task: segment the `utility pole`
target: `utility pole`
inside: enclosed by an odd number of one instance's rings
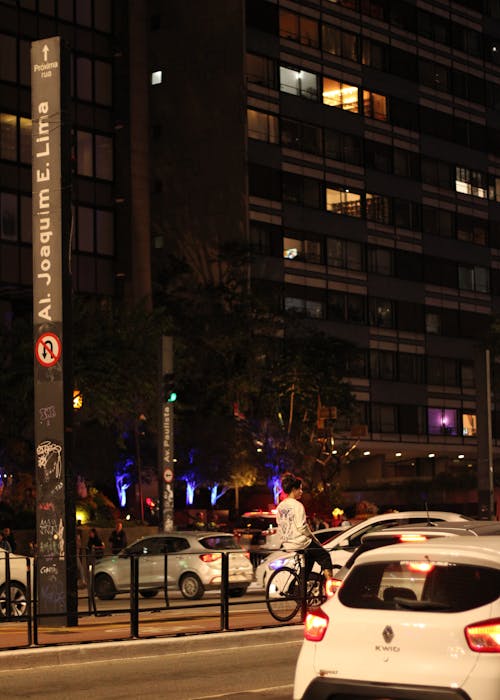
[[[160,380],[161,391],[160,404],[160,427],[159,458],[160,472],[159,476],[161,513],[161,531],[166,532],[174,531],[174,436],[173,432],[174,422],[174,406],[176,394],[173,389],[174,385],[173,340],[172,336],[163,336],[161,345]]]
[[[494,480],[492,445],[491,396],[490,351],[484,348],[476,348],[475,355],[476,396],[477,430],[477,446],[478,510],[478,518],[491,521],[495,516]]]

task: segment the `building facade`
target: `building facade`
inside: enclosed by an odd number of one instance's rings
[[[373,0],[147,0],[0,0],[0,304],[4,315],[29,307],[31,296],[31,216],[29,43],[36,39],[60,34],[70,47],[72,64],[73,264],[75,292],[140,300],[151,298],[151,283],[161,275],[165,255],[178,245],[200,260],[223,240],[239,239],[252,247],[251,281],[272,288],[281,308],[305,318],[326,333],[356,345],[348,376],[360,406],[356,424],[334,423],[334,435],[356,443],[357,458],[341,476],[352,490],[428,482],[443,473],[465,477],[478,463],[478,406],[489,400],[488,385],[477,361],[500,301],[500,0],[435,1]],[[492,451],[500,457],[500,402],[494,397],[500,375],[492,359]]]
[[[326,333],[356,344],[349,377],[360,405],[356,425],[334,424],[334,435],[355,441],[359,459],[350,463],[342,478],[352,488],[427,483],[439,477],[467,481],[467,472],[478,464],[478,406],[489,400],[488,385],[477,361],[500,301],[500,145],[498,123],[500,72],[500,4],[496,2],[411,2],[383,0],[256,0],[183,3],[151,1],[149,55],[151,79],[153,245],[157,264],[161,266],[162,251],[179,241],[210,245],[225,236],[246,239],[254,252],[252,283],[273,285],[282,308],[309,319]],[[495,400],[497,369],[493,362],[492,452],[499,455],[500,415]]]

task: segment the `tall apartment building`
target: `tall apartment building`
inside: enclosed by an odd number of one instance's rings
[[[340,434],[358,436],[358,461],[350,464],[341,478],[350,488],[424,482],[443,472],[462,473],[476,466],[478,401],[483,402],[484,382],[475,364],[475,354],[500,303],[500,5],[499,1],[281,0],[151,1],[150,6],[152,229],[155,266],[161,267],[161,252],[179,240],[210,244],[232,235],[249,241],[254,253],[252,284],[271,284],[283,308],[309,318],[324,332],[354,343],[360,350],[353,359],[349,377],[361,406],[358,426],[336,426]],[[493,452],[500,456],[500,403],[493,403]]]
[[[60,34],[70,48],[72,65],[73,200],[74,222],[73,273],[76,292],[139,299],[150,295],[150,281],[161,275],[163,255],[176,246],[190,246],[193,260],[224,239],[238,239],[252,246],[251,280],[253,285],[269,285],[281,307],[307,318],[322,331],[355,344],[349,377],[360,406],[357,425],[336,425],[336,432],[357,441],[358,458],[341,474],[344,485],[352,490],[380,487],[373,499],[381,502],[388,485],[427,482],[441,472],[460,473],[477,465],[478,395],[482,404],[483,382],[473,363],[500,301],[500,0],[245,0],[0,0],[0,307],[5,313],[29,306],[31,295],[29,42]],[[500,402],[493,383],[493,452],[500,457]]]

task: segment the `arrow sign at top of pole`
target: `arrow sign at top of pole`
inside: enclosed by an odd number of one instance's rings
[[[47,62],[48,58],[49,48],[46,43],[42,48],[43,58],[44,62]]]

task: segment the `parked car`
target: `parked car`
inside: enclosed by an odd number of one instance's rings
[[[418,544],[397,544],[368,551],[359,556],[335,596],[328,599],[322,607],[308,613],[305,622],[305,637],[296,666],[293,700],[325,700],[336,697],[378,700],[382,698],[427,700],[498,700],[500,684],[500,536],[482,536],[441,537]]]
[[[451,513],[443,511],[402,511],[382,514],[373,516],[346,529],[342,528],[341,532],[326,541],[323,545],[330,552],[333,568],[339,568],[343,566],[354,550],[360,545],[362,537],[370,531],[386,528],[395,525],[418,523],[453,521],[460,520],[467,521],[471,519],[458,513]],[[257,585],[265,588],[269,576],[278,568],[291,564],[289,555],[283,549],[269,555],[256,567],[255,576]]]
[[[494,535],[500,535],[500,521],[476,521],[461,520],[456,522],[434,523],[419,525],[412,525],[394,526],[386,529],[369,532],[363,536],[360,546],[354,551],[344,565],[335,573],[335,577],[328,590],[329,595],[334,594],[359,556],[365,552],[377,548],[394,544],[411,544],[422,542],[440,537],[454,537],[458,536],[479,537]]]
[[[165,555],[167,555],[167,589],[179,589],[184,598],[193,600],[202,598],[206,590],[218,589],[221,585],[222,553],[228,553],[229,583],[229,595],[234,597],[244,595],[253,578],[253,569],[247,552],[242,551],[231,533],[220,533],[211,531],[199,532],[188,531],[153,535],[141,538],[125,548],[117,555],[104,557],[95,564],[94,573],[94,589],[97,597],[103,600],[113,599],[116,594],[130,590],[130,557],[139,556],[139,589],[142,597],[151,597],[157,594],[164,586]]]
[[[0,618],[13,617],[21,617],[26,613],[27,607],[27,574],[26,557],[6,552],[0,548]],[[7,609],[7,559],[8,559],[10,571],[10,613]]]

